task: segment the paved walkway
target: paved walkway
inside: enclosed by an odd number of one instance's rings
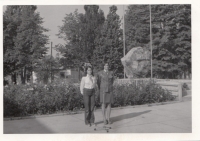
[[[189,98],[183,102],[179,102],[162,105],[148,106],[140,106],[132,107],[118,108],[112,109],[111,119],[114,123],[110,125],[112,129],[109,130],[109,133],[192,133],[192,119],[191,98]],[[27,119],[13,120],[4,121],[4,134],[49,134],[56,133],[60,134],[71,133],[106,133],[106,131],[99,128],[103,126],[101,110],[96,110],[95,113],[96,122],[99,129],[96,131],[94,131],[94,127],[89,127],[84,124],[84,114],[65,115],[41,117]]]

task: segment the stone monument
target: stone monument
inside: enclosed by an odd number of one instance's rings
[[[147,73],[148,71],[147,66],[150,65],[150,52],[144,48],[140,47],[136,47],[132,48],[122,59],[121,57],[121,61],[125,69],[125,73],[128,78],[138,78],[140,73],[142,72],[143,73]]]

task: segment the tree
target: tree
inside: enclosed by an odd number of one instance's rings
[[[32,72],[34,63],[39,59],[43,57],[44,54],[46,54],[47,49],[45,45],[48,41],[48,36],[45,35],[44,32],[49,31],[43,27],[42,26],[43,21],[39,14],[34,11],[38,8],[35,6],[8,6],[7,9],[4,14],[5,19],[4,17],[5,22],[4,31],[5,35],[4,42],[4,47],[5,51],[4,54],[5,64],[9,64],[9,66],[12,66],[13,64],[10,64],[11,60],[14,60],[14,68],[11,72],[18,72],[18,74],[21,70],[21,79],[23,84],[25,83],[27,70],[29,70],[29,72]]]
[[[83,48],[83,43],[81,35],[82,24],[81,18],[83,15],[78,13],[77,9],[76,11],[75,9],[74,13],[66,14],[66,16],[63,21],[63,25],[59,27],[59,30],[58,37],[64,39],[66,43],[64,44],[66,45],[60,45],[62,44],[57,45],[57,50],[65,57],[61,58],[61,62],[64,66],[65,67],[76,67],[78,64],[77,63],[85,58],[85,55],[83,51],[84,47]]]
[[[7,6],[7,8],[3,15],[3,54],[4,60],[3,58],[4,66],[4,77],[10,74],[12,76],[12,80],[15,84],[16,82],[16,75],[18,69],[16,65],[17,60],[15,59],[14,54],[15,54],[14,47],[14,37],[18,36],[17,35],[17,28],[20,24],[20,20],[17,18],[17,14],[16,14],[19,9],[19,6]]]
[[[149,49],[150,37],[150,21],[149,10],[149,6],[147,5],[129,5],[125,15],[125,28],[126,44],[127,52],[134,47],[145,47]]]
[[[99,39],[99,43],[96,48],[94,52],[94,57],[93,59],[94,63],[97,68],[98,69],[102,69],[102,66],[106,60],[107,61],[110,62],[110,66],[113,71],[114,71],[116,76],[121,77],[123,76],[123,67],[121,63],[121,59],[123,56],[123,48],[122,35],[122,31],[120,28],[121,22],[119,17],[120,16],[116,14],[117,8],[117,7],[113,5],[113,6],[110,7],[110,10],[106,20],[101,31],[101,38]]]
[[[175,45],[176,49],[176,51],[180,60],[179,61],[179,69],[182,70],[178,73],[181,75],[184,74],[185,79],[187,77],[185,76],[191,74],[191,5],[178,5],[177,7],[176,20],[174,20],[174,21],[176,25],[176,29],[177,39],[174,40]]]
[[[191,73],[191,5],[152,5],[151,8],[152,14],[151,12],[152,20],[151,18],[152,23],[153,51],[152,57],[153,59],[153,76],[160,78],[180,78],[181,75]],[[150,34],[149,29],[150,22],[149,24],[149,5],[129,5],[125,16],[126,46],[128,47],[128,51],[133,47],[138,46],[145,47],[150,50],[149,37]]]
[[[66,44],[63,46],[58,46],[58,50],[64,56],[64,60],[66,61],[68,65],[72,67],[76,67],[80,66],[83,62],[91,62],[91,60],[93,56],[93,52],[95,48],[95,40],[98,35],[100,32],[100,28],[104,21],[104,15],[102,11],[103,10],[99,10],[99,6],[93,5],[85,5],[84,8],[86,12],[84,13],[86,14],[80,14],[76,9],[74,13],[67,14],[63,21],[63,25],[60,28],[58,36],[66,41]]]
[[[59,60],[54,58],[55,57],[52,57],[49,55],[45,56],[44,58],[37,60],[35,67],[35,70],[37,74],[37,81],[39,82],[41,81],[46,84],[48,83],[49,78],[54,77],[54,72],[59,69],[60,63],[59,65]]]
[[[92,62],[93,52],[94,51],[96,46],[95,41],[100,33],[101,28],[105,20],[104,14],[102,10],[99,10],[99,6],[97,5],[86,5],[84,6],[85,12],[85,18],[84,16],[85,21],[83,33],[84,31],[86,34],[85,38],[84,38],[86,42],[85,43],[85,48],[87,53],[86,58],[89,62]]]
[[[187,72],[191,72],[191,9],[190,5],[157,5],[153,7],[153,22],[158,23],[161,25],[159,29],[153,29],[153,34],[154,32],[153,39],[153,54],[154,70],[157,74],[158,77],[163,78],[179,78],[183,73]]]

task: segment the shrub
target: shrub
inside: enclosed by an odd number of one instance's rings
[[[83,97],[80,92],[79,84],[68,83],[56,81],[51,84],[45,85],[38,84],[32,85],[11,85],[8,87],[4,87],[4,117],[15,116],[26,116],[32,114],[49,114],[58,112],[79,110],[84,108]],[[161,102],[174,100],[176,98],[170,92],[163,89],[153,81],[145,82],[142,81],[138,83],[132,82],[131,84],[115,85],[113,90],[114,96],[114,100],[113,107],[117,107],[129,105],[138,105],[148,103]],[[95,97],[96,107],[100,107],[99,92],[97,88],[95,88]]]
[[[113,106],[115,107],[117,106],[136,105],[144,104],[149,103],[162,102],[174,100],[176,97],[177,96],[173,96],[170,91],[165,90],[160,86],[153,81],[150,81],[145,83],[141,82],[136,85],[135,81],[130,84],[124,84],[117,86],[114,87],[114,102]]]
[[[5,87],[4,90],[4,117],[13,116],[25,116],[31,114],[48,114],[57,112],[61,111],[65,111],[79,109],[83,108],[83,96],[81,95],[78,87],[72,84],[57,84],[53,83],[53,84],[46,85],[42,85],[38,84],[34,86],[20,85],[10,85],[9,87]],[[27,89],[33,86],[33,90],[29,90]]]
[[[183,83],[182,88],[188,90],[189,90],[189,88],[187,84],[188,83]]]

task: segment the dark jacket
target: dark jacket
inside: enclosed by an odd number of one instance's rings
[[[103,70],[104,71],[100,71],[97,75],[97,84],[100,91],[100,94],[102,94],[106,92],[112,93],[113,89],[114,76],[112,71],[108,71],[107,73]]]

